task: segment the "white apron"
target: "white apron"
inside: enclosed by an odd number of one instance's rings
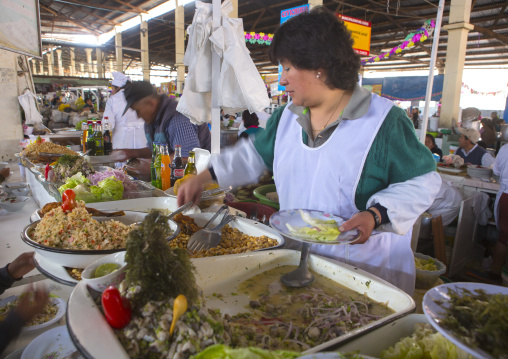
[[[367,113],[361,118],[354,120],[343,120],[324,144],[317,148],[310,148],[303,143],[302,128],[296,121],[297,117],[286,107],[281,117],[277,132],[274,157],[274,174],[281,210],[298,209],[312,209],[330,212],[348,218],[359,211],[355,204],[355,193],[368,152],[380,127],[394,103],[372,94],[371,104]],[[311,252],[325,257],[329,257],[365,270],[393,284],[411,295],[414,291],[415,279],[414,257],[410,245],[412,231],[402,236],[389,232],[374,232],[365,244],[351,245],[311,245]]]

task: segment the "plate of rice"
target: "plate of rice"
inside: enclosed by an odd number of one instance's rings
[[[125,250],[129,232],[133,229],[136,223],[144,220],[146,212],[126,211],[124,216],[113,219],[105,217],[94,217],[86,211],[84,202],[80,201],[75,209],[67,213],[60,207],[53,209],[40,220],[34,222],[24,228],[21,235],[23,241],[34,248],[42,256],[60,265],[75,268],[84,268],[91,263],[105,255]],[[179,227],[174,221],[169,221],[173,236],[179,234]]]
[[[35,331],[47,327],[60,320],[64,315],[66,311],[66,305],[65,301],[57,297],[50,297],[48,302],[41,312],[35,315],[30,322],[23,327],[23,332]],[[0,322],[6,318],[9,312],[17,306],[20,297],[16,296],[10,296],[0,301]]]

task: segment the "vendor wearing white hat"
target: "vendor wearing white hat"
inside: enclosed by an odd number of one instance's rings
[[[495,162],[495,158],[491,155],[483,148],[477,145],[480,138],[480,132],[474,129],[470,128],[458,128],[458,130],[461,135],[459,138],[459,148],[455,153],[464,159],[464,163],[468,163],[474,165],[480,165],[484,167],[489,167]]]
[[[124,110],[127,104],[124,93],[124,88],[126,84],[131,82],[129,77],[120,72],[113,72],[112,91],[113,94],[107,102],[103,118],[108,117],[109,128],[113,131],[112,139],[113,149],[138,149],[146,147],[146,139],[144,129],[144,121],[138,117],[135,111],[130,109],[124,113]]]

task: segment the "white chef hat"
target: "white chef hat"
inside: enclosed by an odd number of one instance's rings
[[[130,81],[130,78],[124,74],[120,72],[116,72],[116,71],[112,73],[113,77],[112,84],[114,86],[121,87],[125,86],[128,81]]]

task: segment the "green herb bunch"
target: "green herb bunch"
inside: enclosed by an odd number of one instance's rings
[[[128,268],[125,280],[128,288],[140,285],[141,290],[132,297],[131,302],[135,308],[141,308],[149,301],[159,301],[174,298],[181,294],[185,295],[190,307],[197,302],[199,293],[194,274],[194,267],[187,252],[181,249],[170,249],[166,239],[171,233],[167,217],[157,210],[152,210],[138,228],[131,231],[126,244],[126,260]]]

